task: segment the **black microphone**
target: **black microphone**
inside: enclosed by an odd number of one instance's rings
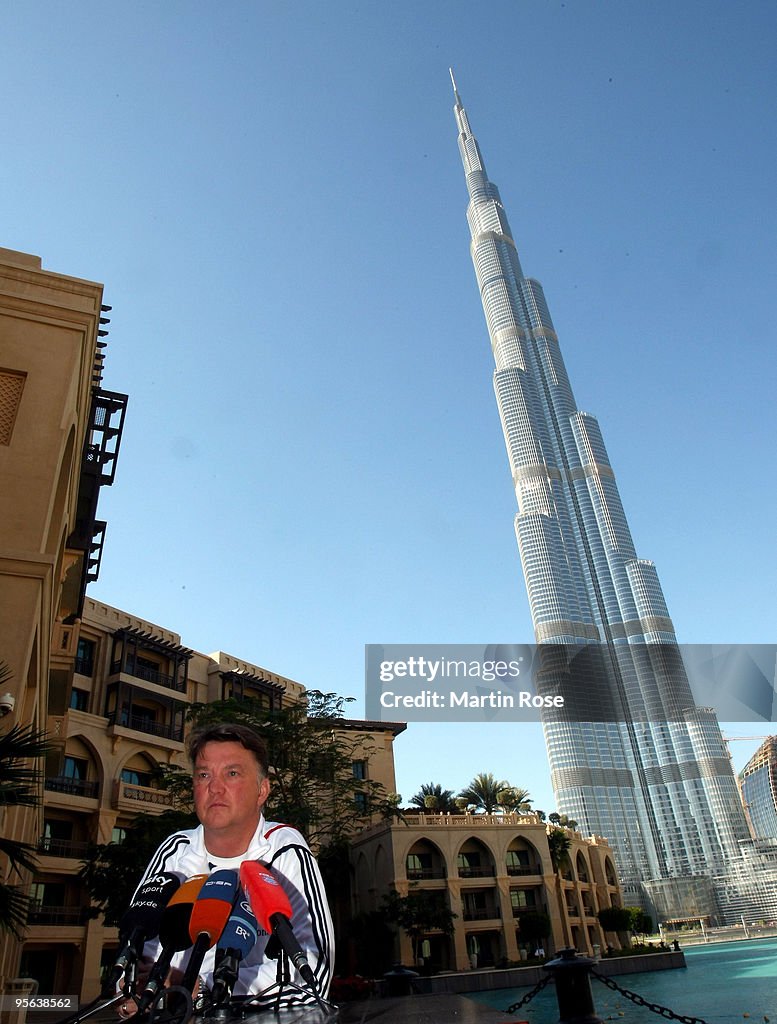
[[[130,906],[122,918],[119,927],[120,934],[123,938],[123,944],[114,964],[102,987],[101,998],[110,998],[115,994],[116,986],[131,964],[135,962],[141,953],[145,941],[158,933],[160,921],[165,907],[181,885],[180,877],[172,874],[160,874],[149,879],[138,888]]]
[[[258,936],[258,923],[250,904],[244,892],[239,888],[236,903],[218,942],[216,953],[216,964],[213,977],[212,1000],[215,1008],[228,1003],[237,980],[240,963],[255,946]]]
[[[159,936],[162,948],[151,972],[138,1004],[138,1014],[143,1013],[156,999],[166,980],[173,955],[188,948],[191,944],[189,933],[189,925],[196,899],[209,876],[203,874],[193,876],[183,883],[170,901],[162,914],[159,926]]]
[[[207,878],[195,902],[189,926],[189,934],[193,947],[181,986],[190,992],[194,989],[205,954],[217,942],[230,916],[238,890],[238,876],[236,871],[228,869],[220,869],[215,871]]]
[[[288,897],[270,868],[254,861],[244,861],[240,868],[240,881],[249,898],[253,910],[260,925],[270,934],[276,937],[284,950],[302,977],[312,989],[314,994],[319,997],[317,981],[302,949],[293,931],[290,920],[292,912]]]

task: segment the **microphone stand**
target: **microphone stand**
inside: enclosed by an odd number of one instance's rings
[[[125,976],[125,982],[121,991],[117,992],[114,996],[107,998],[101,994],[89,1003],[72,1014],[57,1022],[57,1024],[78,1024],[104,1009],[108,1008],[121,1001],[126,1001],[134,996],[136,969],[136,961],[133,959],[126,969]]]

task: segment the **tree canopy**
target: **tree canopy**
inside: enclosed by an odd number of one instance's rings
[[[615,932],[622,933],[630,931],[632,919],[631,910],[617,906],[604,907],[598,911],[597,917],[603,929],[607,932]]]
[[[479,773],[474,778],[459,794],[460,798],[466,800],[468,804],[485,813],[492,813],[498,810],[523,813],[528,812],[531,808],[531,799],[528,791],[519,787],[515,787],[505,780],[497,780],[492,773]]]
[[[391,890],[383,899],[381,910],[388,921],[401,927],[411,939],[414,964],[418,959],[418,947],[425,934],[434,930],[439,930],[448,935],[452,934],[454,929],[453,922],[457,915],[449,909],[444,892],[419,889],[410,891],[407,896],[402,896],[395,890]]]
[[[521,914],[517,921],[519,939],[530,943],[535,942],[540,942],[550,935],[552,930],[551,919],[545,911],[529,911]]]
[[[570,818],[565,814],[561,814],[557,812],[551,812],[548,816],[548,820],[552,823],[559,826],[576,830],[578,826],[578,822]]]
[[[411,805],[424,809],[436,810],[442,813],[455,813],[458,808],[453,791],[448,789],[443,789],[439,783],[430,782],[422,785],[419,790],[410,800]]]

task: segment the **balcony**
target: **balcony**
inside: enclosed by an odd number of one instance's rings
[[[160,811],[168,809],[172,806],[172,796],[168,791],[126,783],[118,780],[113,783],[113,807],[120,810],[129,810],[135,813]]]
[[[500,913],[498,907],[492,906],[493,907],[471,908],[464,907],[462,915],[464,921],[472,921],[495,920],[500,919]]]
[[[111,674],[115,675],[122,672],[125,674],[141,680],[173,690],[180,693],[185,693],[187,688],[187,679],[177,678],[172,675],[133,662],[131,658],[127,658],[123,665],[121,660],[114,661],[111,665]]]
[[[123,628],[114,633],[110,672],[112,676],[125,675],[182,694],[187,692],[188,663],[194,653],[173,640],[135,629]]]
[[[79,779],[62,776],[45,778],[44,789],[71,796],[76,796],[94,799],[98,797],[99,785],[98,781]]]
[[[116,726],[181,743],[183,742],[183,725],[175,726],[157,722],[145,716],[137,715],[127,715],[110,712],[107,716],[109,727]]]
[[[541,875],[542,873],[541,865],[531,865],[527,866],[521,865],[507,865],[506,872],[508,876],[526,876]]]
[[[492,878],[496,875],[493,865],[490,866],[474,866],[470,867],[464,866],[459,866],[458,871],[459,878]]]
[[[58,839],[47,836],[43,836],[38,839],[37,848],[38,852],[48,856],[82,859],[86,856],[90,844],[86,842],[67,839]]]
[[[88,908],[67,906],[47,906],[33,903],[28,911],[27,925],[66,926],[83,925],[88,918]]]
[[[441,880],[446,878],[446,874],[443,867],[433,867],[429,868],[407,868],[406,873],[407,878],[412,881],[431,880]]]

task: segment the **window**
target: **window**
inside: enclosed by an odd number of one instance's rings
[[[75,664],[75,671],[79,674],[92,678],[94,671],[94,665],[96,644],[92,641],[80,638],[78,642]]]
[[[365,780],[367,777],[367,762],[362,760],[363,761],[356,761],[352,762],[352,770],[354,779]]]
[[[84,780],[87,778],[88,764],[86,758],[79,758],[70,756],[66,756],[64,760],[63,773],[65,778],[77,780]]]
[[[44,819],[43,836],[39,845],[39,849],[43,852],[56,852],[61,846],[63,842],[66,843],[72,839],[73,826],[72,822],[63,820],[53,819]]]
[[[152,785],[152,776],[151,772],[144,771],[130,768],[126,768],[121,771],[121,781],[131,785],[146,787],[150,788]]]
[[[359,813],[367,813],[368,805],[367,795],[364,793],[358,792],[354,794],[354,802]]]
[[[476,851],[458,853],[457,862],[460,877],[473,877],[485,874],[481,869],[481,859],[480,852]]]
[[[519,889],[510,891],[511,905],[514,910],[520,910],[536,907],[536,896],[534,890],[528,890]]]
[[[84,711],[88,711],[89,691],[83,690],[74,687],[71,691],[69,708],[75,710]]]
[[[56,882],[34,882],[31,887],[30,896],[33,905],[39,907],[61,907],[65,905],[65,884]]]
[[[527,850],[508,850],[506,857],[506,863],[508,874],[528,873],[530,866],[529,854]]]
[[[407,856],[406,865],[406,871],[408,879],[413,879],[428,878],[432,877],[432,856],[428,853],[420,853],[414,854],[412,853]]]
[[[126,835],[126,828],[118,826],[114,826],[112,830],[110,842],[118,844],[124,842]]]

